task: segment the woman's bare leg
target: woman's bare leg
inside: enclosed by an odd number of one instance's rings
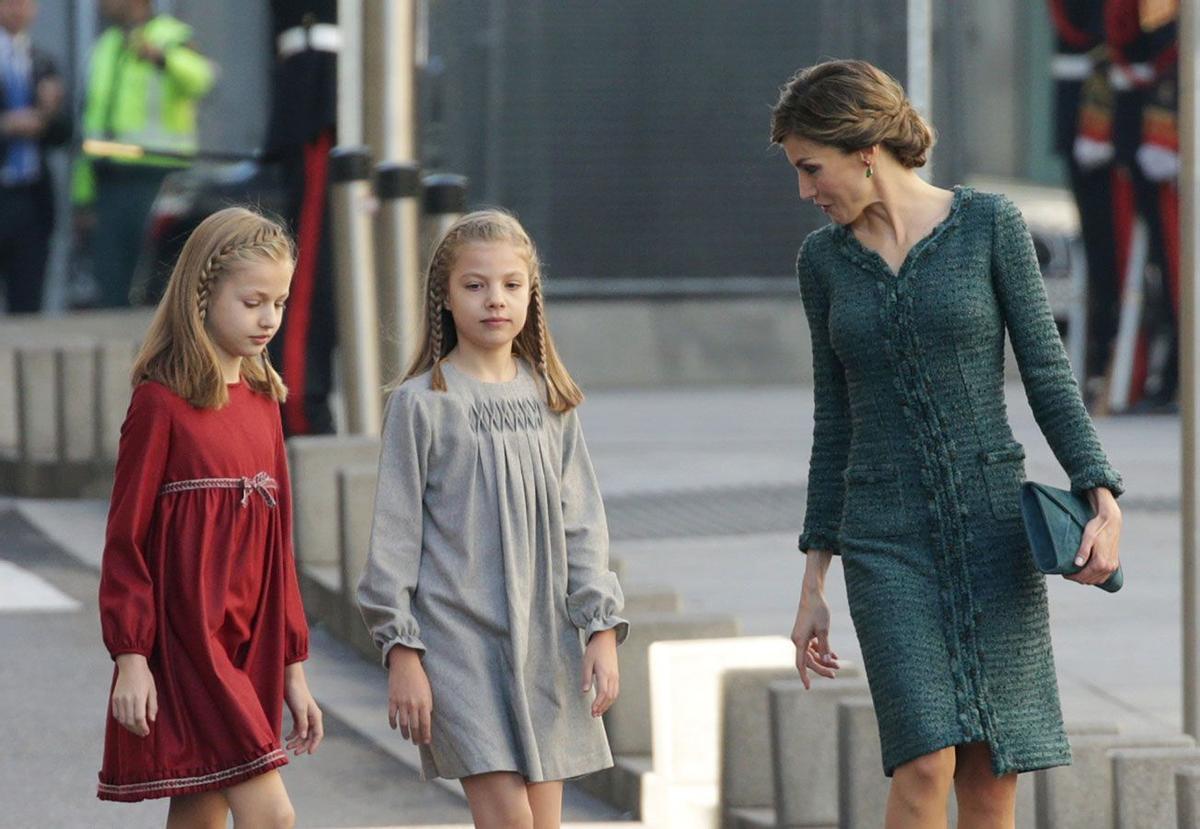
[[[1015,829],[1016,773],[996,777],[992,769],[990,747],[985,743],[974,743],[957,747],[957,763],[954,782],[958,807],[958,829]]]
[[[921,756],[896,768],[894,772],[888,799],[885,822],[886,829],[945,829],[948,820],[947,807],[949,792],[954,779],[956,756],[954,747],[950,747]]]

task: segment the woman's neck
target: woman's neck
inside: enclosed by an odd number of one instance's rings
[[[515,378],[517,369],[511,343],[502,348],[486,349],[475,346],[461,339],[446,358],[458,369],[479,380],[486,382],[505,382]]]
[[[927,233],[931,218],[942,213],[941,195],[945,192],[920,178],[914,170],[902,169],[880,177],[876,187],[877,198],[865,207],[859,217],[850,225],[856,233],[873,238],[889,238],[902,247],[906,246]]]

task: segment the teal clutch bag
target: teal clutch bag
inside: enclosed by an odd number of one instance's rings
[[[1089,502],[1077,493],[1034,482],[1024,482],[1020,492],[1020,506],[1026,532],[1036,568],[1047,575],[1071,575],[1082,569],[1074,564],[1074,559],[1080,545],[1086,524],[1095,516]],[[1097,586],[1110,593],[1116,593],[1123,585],[1123,571],[1119,568],[1107,581]]]

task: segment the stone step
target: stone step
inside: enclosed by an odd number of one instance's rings
[[[1176,783],[1175,772],[1178,767],[1200,764],[1200,749],[1193,747],[1118,748],[1112,751],[1114,829],[1159,829],[1178,826]]]
[[[1117,795],[1114,777],[1113,752],[1126,749],[1153,748],[1175,751],[1191,749],[1195,744],[1193,739],[1181,734],[1092,734],[1071,737],[1072,759],[1072,765],[1038,771],[1034,775],[1034,792],[1037,829],[1073,829],[1080,826],[1111,827],[1115,825],[1114,799]]]
[[[1175,774],[1176,809],[1177,813],[1177,829],[1198,829],[1200,825],[1200,765],[1187,765],[1176,769]]]
[[[814,679],[811,690],[806,690],[798,677],[771,683],[768,694],[771,735],[771,759],[774,797],[773,804],[781,826],[813,826],[836,825],[839,819],[838,790],[839,754],[838,705],[847,699],[870,700],[869,691],[856,666],[848,666],[833,680]]]

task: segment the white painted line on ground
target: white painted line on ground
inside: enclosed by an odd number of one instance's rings
[[[37,575],[17,566],[9,561],[0,560],[0,612],[55,611],[75,611],[80,610],[81,604]]]

